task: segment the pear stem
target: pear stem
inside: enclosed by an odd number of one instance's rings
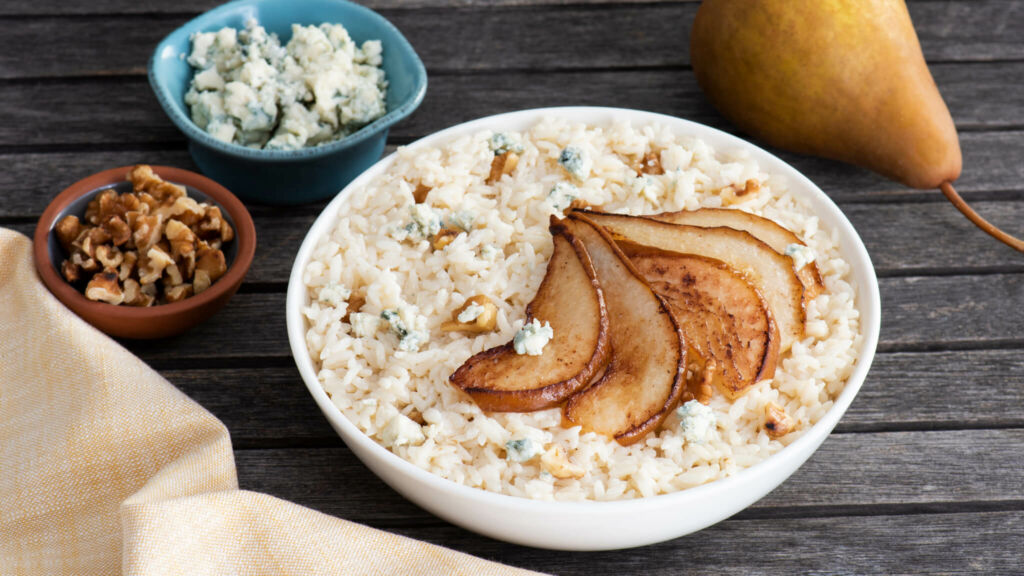
[[[1014,249],[1020,252],[1024,252],[1024,241],[1017,238],[1003,231],[989,222],[972,209],[955,190],[950,182],[943,182],[939,187],[948,200],[965,216],[978,227],[988,234]]]

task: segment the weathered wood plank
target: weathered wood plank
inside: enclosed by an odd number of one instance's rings
[[[981,276],[883,278],[879,281],[882,298],[882,330],[880,348],[885,349],[898,349],[918,347],[980,346],[1010,341],[1020,343],[1024,340],[1024,274],[994,274]]]
[[[1018,464],[1024,456],[1024,430],[1002,430],[846,434],[832,435],[806,464],[781,486],[752,507],[750,511],[780,509],[815,509],[814,515],[828,514],[828,507],[954,504],[958,502],[1024,502],[1020,489],[1024,477]],[[430,516],[388,489],[345,447],[332,448],[243,450],[235,452],[241,486],[275,495],[330,513],[361,522],[386,520],[402,522],[426,520]],[[963,457],[969,449],[971,458]]]
[[[926,349],[968,346],[974,348],[1020,342],[1024,337],[1021,328],[1024,317],[1024,274],[993,274],[976,276],[900,277],[880,279],[883,321],[880,346],[883,350]],[[166,340],[127,342],[128,348],[144,359],[161,363],[186,358],[246,358],[268,356],[287,357],[289,353],[284,322],[284,293],[237,294],[221,312],[189,333]]]
[[[192,369],[183,364],[180,368],[162,370],[161,375],[223,421],[230,431],[234,445],[287,445],[312,440],[340,445],[341,441],[320,412],[295,367]]]
[[[374,5],[407,36],[431,70],[548,69],[685,66],[689,64],[689,32],[699,3],[694,2],[672,3],[605,3],[600,7],[564,3],[508,1],[467,6],[428,5],[423,2],[409,7],[390,0]],[[0,78],[69,76],[140,73],[158,41],[205,7],[174,4],[156,10],[165,14],[155,18],[152,4],[139,3],[135,16],[112,15],[102,18],[53,17],[0,19]],[[1024,58],[1024,46],[1019,41],[1019,30],[1024,28],[1024,2],[956,1],[911,4],[911,12],[927,59],[934,61],[986,61]],[[84,10],[91,14],[108,14],[117,7],[90,4],[62,9],[58,14],[72,14]],[[25,59],[20,48],[43,36],[49,39],[47,50],[34,52]],[[459,37],[460,42],[435,42],[439,38]],[[19,7],[11,4],[4,12],[18,14]]]
[[[836,429],[840,432],[954,428],[1024,427],[1024,356],[1018,350],[979,350],[935,353],[882,353],[877,355],[869,376],[853,404]],[[227,425],[236,443],[251,447],[284,446],[312,441],[328,445],[337,441],[337,436],[327,424],[294,367],[236,368],[193,368],[183,365],[177,368],[171,360],[169,368],[161,371],[168,380],[217,416]]]
[[[1024,427],[1024,354],[1019,349],[1009,350],[971,350],[925,353],[880,353],[876,355],[868,377],[853,403],[836,429],[844,432],[882,429],[939,428],[946,426],[979,428],[988,427]]]
[[[410,537],[448,546],[471,554],[525,568],[568,576],[606,574],[761,576],[783,574],[957,574],[1018,575],[1024,559],[1020,551],[1024,536],[1024,512],[1005,512],[797,519],[729,520],[701,532],[660,544],[638,549],[596,553],[566,553],[515,546],[476,536],[449,525],[385,528]]]
[[[422,108],[392,130],[395,141],[408,141],[462,121],[516,109],[564,105],[597,105],[627,107],[671,114],[729,130],[728,124],[706,102],[689,70],[661,70],[542,73],[515,73],[476,75],[435,75]],[[34,81],[0,84],[0,141],[9,146],[129,145],[135,144],[179,146],[183,138],[162,112],[143,77],[109,79]],[[1021,129],[1020,118],[1024,117],[1024,93],[1015,88],[1024,82],[1024,62],[939,65],[934,66],[937,81],[961,130]]]
[[[29,0],[8,0],[0,9],[0,16],[31,16],[78,15],[174,14],[179,15],[194,14],[211,9],[221,4],[218,0],[185,0],[173,3],[148,3],[129,0],[98,0],[88,3],[33,2]],[[635,4],[639,5],[669,3],[699,3],[699,0],[479,0],[364,0],[357,3],[375,10],[418,10],[426,8],[451,8],[527,6],[531,7],[550,6],[568,6],[582,4],[594,5],[607,4]]]

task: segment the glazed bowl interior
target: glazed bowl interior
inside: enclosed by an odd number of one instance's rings
[[[230,155],[271,162],[277,162],[322,157],[357,144],[389,127],[411,113],[424,98],[427,82],[425,68],[412,46],[390,22],[371,10],[343,0],[236,0],[209,11],[190,21],[170,34],[157,47],[149,64],[149,79],[161,105],[175,125],[191,139]],[[271,33],[277,34],[283,45],[291,38],[291,24],[318,25],[325,22],[342,24],[356,43],[361,44],[367,40],[381,40],[384,49],[382,67],[387,77],[386,114],[343,139],[313,147],[296,150],[268,150],[254,149],[216,139],[194,124],[184,100],[193,72],[186,58],[191,51],[191,37],[194,33],[215,31],[225,27],[243,29],[252,18]]]
[[[834,404],[818,422],[780,452],[729,477],[678,492],[631,500],[570,502],[533,500],[489,492],[459,484],[428,472],[399,457],[363,434],[334,404],[323,389],[305,342],[306,328],[303,310],[310,302],[302,276],[317,242],[331,231],[351,194],[390,168],[395,156],[383,159],[338,194],[312,226],[297,255],[290,278],[286,304],[288,334],[292,352],[302,378],[325,416],[355,454],[386,483],[420,506],[449,521],[482,534],[510,542],[537,547],[566,550],[607,550],[646,545],[695,532],[733,515],[763,497],[796,471],[829,435],[858,392],[868,372],[877,345],[880,323],[880,305],[877,280],[870,259],[859,236],[837,206],[815,185],[789,165],[764,150],[724,132],[678,118],[634,110],[588,107],[570,107],[519,111],[493,116],[449,128],[409,145],[411,150],[440,145],[483,130],[502,131],[524,131],[547,115],[603,127],[618,119],[629,120],[633,126],[655,123],[666,125],[679,135],[698,137],[720,152],[745,151],[767,173],[785,178],[790,193],[806,201],[820,220],[821,227],[838,233],[841,256],[851,265],[850,280],[855,289],[862,330],[857,364]]]

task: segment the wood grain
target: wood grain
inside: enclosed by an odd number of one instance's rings
[[[704,531],[664,543],[633,550],[592,553],[564,553],[519,547],[475,536],[448,525],[403,526],[388,528],[403,535],[453,547],[467,553],[525,568],[556,573],[565,576],[604,574],[761,576],[784,574],[947,574],[1020,575],[1021,561],[1019,544],[1024,542],[1024,512],[1003,512],[935,514],[902,516],[882,515],[863,517],[796,519],[729,520]]]
[[[685,66],[689,64],[689,34],[698,2],[606,3],[599,7],[565,2],[505,0],[498,4],[485,3],[420,1],[408,7],[396,0],[372,3],[405,34],[431,71],[454,71],[508,69],[558,69]],[[2,14],[51,14],[47,17],[0,19],[0,78],[141,74],[157,41],[211,4],[194,0],[166,5],[155,14],[151,4],[138,3],[144,10],[114,3],[31,3],[19,1],[5,3]],[[918,2],[909,6],[927,60],[936,62],[1024,59],[1018,32],[1024,28],[1024,2],[970,1],[954,2]],[[47,49],[23,59],[20,48],[41,37],[48,37]],[[88,14],[110,14],[102,18],[68,17],[83,11]],[[437,42],[436,38],[456,38],[460,42]]]

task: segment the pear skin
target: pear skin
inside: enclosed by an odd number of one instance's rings
[[[714,106],[742,130],[771,145],[800,153],[821,156],[862,166],[916,189],[935,188],[960,176],[962,160],[957,133],[950,114],[927,67],[904,0],[705,0],[697,12],[691,38],[691,59],[698,82]]]

